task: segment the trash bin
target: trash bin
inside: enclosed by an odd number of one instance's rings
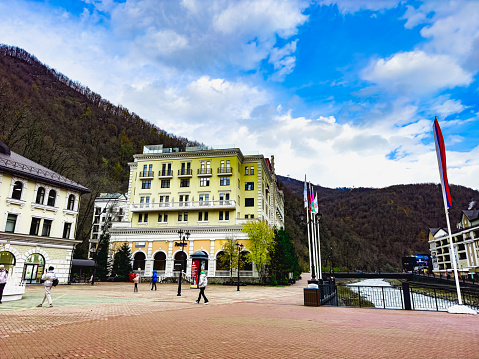
[[[304,305],[307,306],[320,306],[321,302],[320,293],[320,289],[316,288],[304,288]]]

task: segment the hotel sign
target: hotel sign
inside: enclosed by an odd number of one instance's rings
[[[185,246],[188,244],[185,242],[175,242],[175,246],[179,247],[183,246]]]

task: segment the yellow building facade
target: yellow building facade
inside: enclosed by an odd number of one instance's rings
[[[154,269],[166,277],[178,275],[181,258],[188,274],[191,267],[191,255],[199,250],[208,256],[208,273],[209,277],[220,276],[229,276],[228,270],[217,268],[216,261],[227,238],[235,239],[244,245],[244,252],[248,251],[248,240],[241,230],[244,223],[257,220],[264,221],[271,227],[284,228],[284,196],[277,186],[273,156],[270,160],[259,154],[243,154],[239,148],[231,147],[189,147],[181,149],[164,148],[160,145],[145,146],[143,154],[134,155],[134,162],[130,163],[130,174],[126,215],[127,221],[113,222],[110,230],[112,256],[124,242],[130,246],[134,260],[133,267],[149,277]],[[183,247],[180,242],[179,230],[190,233]],[[242,271],[244,276],[256,276],[254,265]]]
[[[53,266],[61,284],[68,282],[71,265],[72,254],[74,247],[79,242],[74,239],[81,194],[89,192],[87,188],[76,183],[30,160],[11,151],[4,143],[0,144],[0,264],[4,264],[13,280],[24,283],[39,283],[44,269]]]

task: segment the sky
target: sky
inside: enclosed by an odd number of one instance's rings
[[[0,0],[0,43],[22,48],[50,67],[87,87],[115,105],[121,105],[167,132],[209,145],[235,145],[245,153],[257,151],[267,157],[274,155],[276,174],[303,180],[305,175],[314,184],[327,187],[383,187],[400,184],[440,182],[432,128],[436,115],[444,134],[449,183],[479,189],[479,1],[455,0],[408,1],[392,0],[176,0]]]

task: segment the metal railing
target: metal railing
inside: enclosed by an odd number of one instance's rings
[[[201,168],[197,170],[197,175],[212,175],[212,169],[210,168]]]
[[[130,209],[132,212],[136,212],[141,211],[141,212],[150,211],[165,211],[186,210],[190,210],[226,209],[236,209],[236,202],[233,200],[216,200],[214,201],[192,201],[170,202],[148,203],[135,203],[131,204]]]
[[[321,301],[321,305],[361,307],[371,307],[389,309],[426,310],[441,311],[447,311],[449,307],[458,304],[457,292],[455,288],[449,287],[429,285],[414,285],[404,282],[402,286],[371,286],[349,285],[323,284],[319,286]],[[479,291],[475,290],[461,289],[463,304],[474,310],[479,311]]]
[[[222,175],[227,174],[232,174],[233,170],[232,167],[221,167],[217,168],[217,174],[219,175],[224,174]]]
[[[154,171],[140,171],[139,177],[141,178],[150,177],[154,177]]]
[[[192,169],[181,169],[179,170],[178,171],[178,176],[192,176]]]

